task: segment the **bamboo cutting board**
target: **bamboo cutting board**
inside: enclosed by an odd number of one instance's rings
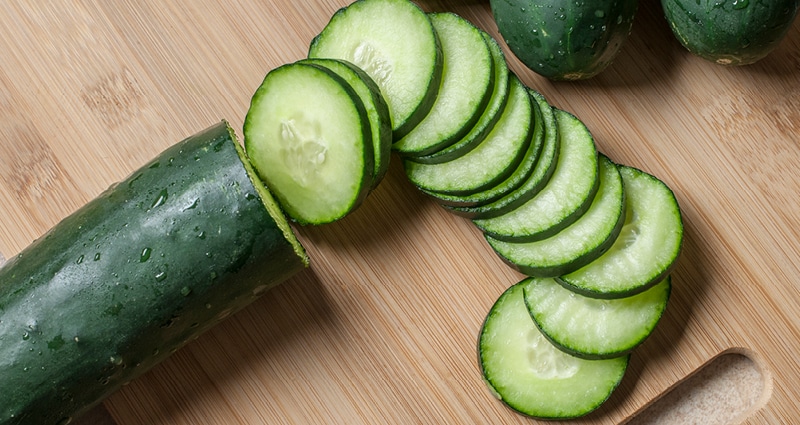
[[[396,157],[386,179],[356,213],[330,226],[296,229],[312,260],[312,267],[256,301],[109,398],[104,404],[117,424],[416,423],[533,423],[494,401],[481,380],[475,346],[482,319],[500,292],[523,277],[502,264],[469,221],[450,215],[410,186]],[[800,25],[797,21],[778,50],[760,63],[744,68],[724,68],[688,55],[672,37],[656,0],[642,0],[632,34],[614,64],[597,78],[579,83],[551,83],[527,71],[509,54],[510,67],[527,84],[543,93],[554,105],[578,115],[593,132],[599,149],[617,162],[642,168],[664,180],[675,192],[683,211],[686,229],[683,254],[673,275],[673,295],[666,315],[651,338],[634,353],[628,373],[611,400],[597,412],[575,423],[620,423],[723,352],[742,352],[763,369],[765,393],[747,415],[748,423],[786,423],[798,415],[800,330],[800,176]],[[270,68],[304,57],[308,43],[346,0],[116,1],[7,1],[0,2],[0,253],[8,259],[58,221],[170,145],[226,117],[239,130],[252,93]],[[425,11],[455,11],[497,37],[488,2],[481,0],[419,0]]]

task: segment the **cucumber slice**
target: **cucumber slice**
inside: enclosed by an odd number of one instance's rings
[[[445,206],[454,214],[472,219],[485,219],[497,217],[518,207],[526,202],[538,193],[550,179],[556,167],[560,146],[560,140],[558,134],[558,130],[553,109],[543,96],[534,90],[528,89],[533,101],[538,107],[542,121],[543,142],[541,152],[536,161],[534,170],[521,186],[504,195],[498,199],[482,205],[472,206]]]
[[[674,194],[668,186],[654,176],[632,167],[618,165],[626,194],[626,218],[622,230],[611,248],[599,258],[574,272],[558,277],[560,282],[575,291],[592,297],[607,298],[626,297],[643,291],[664,279],[670,272],[680,253],[683,235],[683,227],[680,209]]]
[[[490,99],[478,121],[462,139],[434,153],[423,156],[409,157],[414,161],[422,163],[440,163],[452,160],[468,152],[482,142],[499,119],[508,99],[509,89],[509,71],[505,57],[502,50],[496,40],[490,35],[482,31],[482,35],[488,46],[492,57],[494,73],[493,79],[494,83]]]
[[[398,140],[419,123],[429,112],[437,96],[443,70],[441,47],[430,20],[424,11],[411,1],[403,0],[358,0],[336,12],[326,26],[310,43],[308,58],[334,58],[346,60],[365,70],[379,86],[390,110],[394,139]]]
[[[287,215],[300,224],[324,224],[340,219],[359,206],[371,189],[374,168],[373,145],[367,113],[359,97],[346,81],[331,71],[325,68],[297,62],[283,65],[270,71],[254,95],[244,123],[245,148],[254,168],[277,198]]]
[[[503,260],[517,270],[530,276],[553,277],[574,271],[596,259],[610,248],[620,231],[624,222],[625,201],[622,180],[616,165],[601,153],[600,158],[600,173],[599,188],[589,209],[575,222],[558,233],[546,239],[526,243],[506,242],[486,236],[488,243]]]
[[[658,284],[644,292],[629,297],[609,300],[593,298],[580,295],[564,287],[552,278],[527,278],[523,286],[525,302],[533,320],[545,336],[560,349],[570,354],[587,359],[602,359],[613,358],[628,354],[651,334],[666,308],[671,288],[670,280],[668,276]]]
[[[529,178],[537,163],[542,150],[544,135],[541,111],[537,103],[532,101],[531,104],[534,124],[532,137],[528,149],[516,170],[505,180],[497,185],[485,190],[463,195],[452,195],[423,190],[427,194],[436,199],[444,206],[476,206],[485,204],[498,199],[518,188]]]
[[[498,217],[473,220],[476,225],[487,235],[499,240],[514,242],[526,242],[539,240],[552,236],[577,220],[591,204],[599,183],[598,172],[598,156],[592,136],[584,124],[572,114],[559,109],[553,108],[560,140],[559,159],[553,174],[544,188],[532,198],[520,206]]]
[[[393,149],[404,155],[420,156],[438,151],[460,139],[475,125],[491,96],[494,83],[493,79],[494,73],[492,56],[481,31],[465,19],[452,13],[433,13],[428,15],[440,42],[443,58],[443,73],[438,95],[429,114],[404,136],[393,144]]]
[[[479,360],[484,379],[495,396],[514,410],[533,417],[544,419],[565,419],[583,416],[597,409],[619,385],[627,368],[629,356],[600,360],[589,360],[570,355],[556,348],[538,329],[532,319],[525,304],[523,286],[519,282],[506,290],[498,299],[489,312],[483,324],[479,338]]]
[[[369,121],[373,144],[374,170],[372,178],[372,188],[376,187],[382,180],[388,170],[391,152],[392,137],[391,120],[387,106],[380,90],[370,76],[356,66],[346,61],[335,59],[303,59],[300,63],[307,63],[317,66],[322,66],[334,72],[345,80],[354,90],[364,105]]]
[[[502,116],[492,131],[480,145],[468,153],[456,159],[441,164],[423,164],[408,160],[404,161],[406,175],[417,187],[430,191],[452,194],[460,194],[483,190],[499,183],[512,173],[521,160],[531,140],[533,125],[533,118],[530,98],[525,87],[515,75],[511,80],[510,97]]]

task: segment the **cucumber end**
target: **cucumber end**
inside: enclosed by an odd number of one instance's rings
[[[309,267],[310,261],[306,251],[294,232],[285,214],[269,190],[264,184],[253,167],[248,157],[235,132],[228,122],[223,120],[234,143],[236,150],[250,180],[256,190],[258,196],[265,208],[294,250],[294,251],[301,260],[305,267]]]

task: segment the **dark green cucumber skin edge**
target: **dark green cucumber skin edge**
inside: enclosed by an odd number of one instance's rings
[[[800,6],[800,0],[773,0],[769,1],[743,0],[721,2],[705,0],[661,0],[663,11],[673,33],[679,42],[690,52],[702,58],[723,65],[745,65],[754,63],[764,58],[776,48],[791,27]]]
[[[634,16],[638,8],[638,0],[592,0],[577,2],[570,2],[558,0],[490,0],[491,9],[499,31],[511,51],[531,70],[551,80],[578,80],[591,78],[604,70],[614,59],[631,32]]]
[[[178,143],[70,215],[0,268],[0,424],[59,424],[81,414],[126,383],[140,375],[228,315],[235,313],[262,293],[308,266],[304,251],[297,253],[264,205],[243,163],[241,149],[235,142],[227,123],[220,123]]]

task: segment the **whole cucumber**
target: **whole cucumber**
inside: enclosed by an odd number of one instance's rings
[[[579,80],[591,78],[605,69],[614,59],[630,33],[638,4],[636,0],[489,0],[498,30],[515,56],[526,66],[535,72],[552,80]]]
[[[257,296],[306,267],[308,258],[270,194],[256,181],[229,126],[223,122],[169,147],[152,161],[74,212],[0,268],[0,424],[63,424],[92,407],[121,386],[151,368],[193,338],[254,300]]]
[[[785,36],[796,16],[800,1],[793,0],[663,0],[661,2],[667,20],[678,41],[688,50],[695,55],[722,65],[745,65],[757,62],[773,51]]]

